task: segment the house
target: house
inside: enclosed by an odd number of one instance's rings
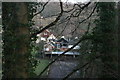
[[[70,40],[68,44],[68,48],[74,47],[72,46],[75,44],[76,40]],[[80,47],[81,46],[77,45],[72,49],[75,50],[80,49]]]
[[[60,55],[61,54],[72,47],[74,47],[72,46],[76,43],[75,42],[74,40],[69,40],[69,42],[66,38],[65,40],[65,37],[62,37],[58,40],[55,39],[57,38],[52,39],[54,38],[49,38],[49,42],[46,43],[45,48],[45,54],[47,55],[51,55],[52,58],[52,55]],[[64,54],[66,55],[73,56],[74,57],[79,55],[80,53],[76,51],[81,48],[80,47],[80,46],[77,45],[77,46],[73,48],[73,50],[66,53]]]
[[[52,52],[53,51],[53,47],[54,48],[56,47],[54,45],[50,43],[46,43],[44,46],[44,51],[47,52]]]
[[[74,40],[70,40],[66,39],[63,35],[60,39],[57,40],[57,39],[54,34],[53,34],[48,30],[43,31],[40,35],[39,35],[41,40],[43,40],[45,42],[44,49],[45,54],[53,54],[51,55],[56,54],[60,54],[65,51],[72,47],[75,43],[75,41]],[[67,52],[66,55],[75,55],[73,56],[78,55],[79,55],[77,52],[73,51],[71,52]],[[81,47],[77,46],[73,48],[74,50],[81,49],[79,48]]]
[[[53,34],[49,35],[49,37],[47,38],[47,42],[51,42],[55,43],[55,39],[56,40],[58,39],[53,35],[55,34]]]
[[[52,34],[49,30],[45,30],[45,32],[44,30],[42,34],[41,32],[40,38],[41,36],[41,40],[45,41],[46,44],[44,46],[44,51],[48,51],[47,52],[54,50],[52,49],[55,48],[55,44],[56,36],[55,38],[54,34]]]
[[[38,39],[37,38],[36,43],[39,43],[41,41],[49,42],[49,39],[56,39],[56,36],[55,38],[54,33],[53,35],[50,31],[46,29],[47,30],[45,30],[41,33],[37,35]]]
[[[66,52],[65,55],[80,55],[80,53],[79,52],[75,52],[69,51],[71,52]],[[59,55],[63,53],[64,53],[64,51],[61,51],[57,52],[52,52],[52,54],[59,54]]]
[[[65,51],[70,48],[74,46],[73,45],[75,44],[75,41],[73,40],[68,40],[70,41],[66,40],[68,39],[62,38],[58,40],[57,40],[56,44],[58,49],[62,51]],[[80,46],[78,45],[73,48],[75,50],[80,49]]]
[[[57,48],[56,46],[56,48],[62,51],[64,51],[68,49],[68,44],[69,42],[64,38],[62,38],[56,41]]]
[[[46,41],[47,41],[47,39],[52,33],[48,30],[47,29],[45,30],[40,34],[41,40]]]

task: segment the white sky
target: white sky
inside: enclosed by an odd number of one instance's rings
[[[73,3],[82,2],[82,3],[90,0],[61,0],[63,1],[67,1]]]
[[[83,2],[81,3],[90,1],[93,2],[99,2],[97,1],[102,2],[116,2],[120,1],[120,0],[68,0],[68,2],[74,3],[79,2]],[[36,1],[43,2],[47,2],[49,0],[0,0],[0,1],[5,2],[38,2]],[[50,0],[50,2],[59,2],[59,0]],[[61,0],[62,2],[66,2],[66,0]]]
[[[63,2],[67,2],[65,1],[73,3],[82,2],[82,3],[87,1],[91,1],[89,0],[60,0]],[[40,2],[47,2],[49,0],[37,0]],[[50,2],[59,2],[59,0],[50,0]]]

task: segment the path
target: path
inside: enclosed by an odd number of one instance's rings
[[[56,61],[55,63],[51,65],[49,73],[48,78],[63,78],[64,77],[70,72],[77,66],[77,62],[75,61]],[[75,73],[72,77],[73,78],[78,78],[79,74],[80,74],[79,71]]]

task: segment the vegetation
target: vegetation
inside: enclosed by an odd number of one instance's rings
[[[34,72],[36,75],[39,75],[45,67],[49,64],[50,60],[46,60],[42,59],[41,58],[40,63],[38,63],[36,68]],[[45,77],[46,76],[48,76],[48,70],[47,70],[41,75]]]
[[[100,59],[101,59],[101,65],[102,63],[101,72],[100,74],[102,75],[99,77],[104,77],[109,78],[114,76],[112,75],[110,75],[108,71],[105,70],[108,70],[108,66],[113,70],[115,71],[117,68],[115,62],[116,64],[116,56],[117,58],[116,54],[117,55],[115,51],[114,52],[115,47],[114,42],[114,35],[115,19],[115,13],[116,15],[115,11],[116,13],[115,8],[115,3],[111,3],[113,2],[109,3],[99,3],[98,8],[99,11],[98,14],[100,16],[98,22],[96,22],[96,27],[93,32],[93,34],[94,34],[96,38],[94,39],[93,46],[96,46],[92,48],[94,48],[93,51],[101,55],[102,55]]]
[[[114,40],[115,39],[114,35],[115,27],[116,26],[115,23],[115,16],[116,12],[115,5],[114,1],[113,3],[108,3],[100,2],[102,3],[98,3],[97,10],[99,18],[95,20],[96,26],[93,30],[92,34],[91,32],[92,38],[92,39],[93,40],[84,42],[84,44],[85,48],[84,48],[81,50],[86,49],[82,52],[85,53],[87,53],[88,58],[84,58],[85,61],[90,61],[88,60],[95,58],[93,57],[98,56],[100,55],[101,57],[92,62],[89,66],[90,66],[88,70],[87,67],[84,69],[82,69],[82,72],[85,73],[82,77],[84,76],[88,77],[92,76],[90,77],[95,77],[110,78],[115,76],[110,74],[109,75],[108,66],[109,66],[111,70],[117,71],[116,69],[118,68],[116,62],[117,62],[116,57],[117,59],[116,46]],[[86,47],[86,43],[87,44],[91,45]],[[92,73],[94,74],[91,74]]]

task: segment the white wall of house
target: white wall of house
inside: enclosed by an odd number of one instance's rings
[[[76,46],[72,49],[80,49],[80,46]],[[73,47],[73,45],[68,45],[68,49],[69,48]]]
[[[46,41],[46,38],[42,37],[41,38],[42,41]]]
[[[50,39],[56,39],[56,37],[52,34],[47,38]]]

